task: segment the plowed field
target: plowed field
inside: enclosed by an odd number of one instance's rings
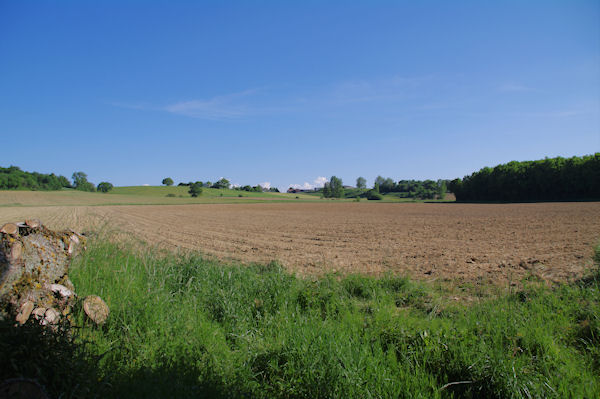
[[[158,246],[196,250],[224,259],[234,259],[246,262],[278,260],[289,269],[302,274],[316,274],[331,271],[377,274],[388,271],[408,274],[416,278],[443,279],[489,280],[502,283],[532,274],[547,280],[565,280],[579,277],[589,265],[593,248],[600,238],[600,203],[486,204],[425,204],[331,203],[260,204],[225,204],[142,206],[64,207],[31,208],[15,207],[0,208],[0,223],[26,217],[38,217],[51,227],[95,228],[106,222]]]

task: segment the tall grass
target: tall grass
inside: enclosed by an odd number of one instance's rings
[[[74,263],[71,277],[80,295],[97,294],[105,298],[112,312],[104,327],[89,326],[80,313],[77,319],[77,342],[84,342],[88,365],[93,365],[93,380],[83,382],[94,387],[81,396],[132,397],[375,398],[379,397],[410,398],[473,397],[510,398],[547,397],[598,397],[600,393],[600,280],[594,276],[572,284],[561,284],[550,288],[531,286],[468,305],[447,299],[443,292],[430,285],[391,275],[375,278],[355,275],[301,279],[287,273],[276,264],[247,266],[225,265],[194,255],[169,256],[150,250],[141,253],[122,245],[97,241]],[[59,386],[56,391],[68,397],[69,390]]]

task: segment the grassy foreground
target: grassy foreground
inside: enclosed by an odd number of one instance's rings
[[[274,264],[248,267],[221,264],[195,256],[168,256],[149,250],[142,254],[122,245],[96,241],[73,265],[71,276],[80,295],[97,294],[104,298],[112,310],[107,324],[99,328],[84,323],[81,313],[77,317],[79,327],[72,336],[66,332],[41,334],[33,323],[17,330],[8,323],[1,323],[0,350],[0,372],[4,377],[27,376],[40,380],[54,397],[158,397],[346,398],[527,397],[600,397],[600,277],[597,271],[587,279],[550,288],[533,286],[466,304],[446,299],[444,289],[398,277],[329,276],[311,280],[296,278]],[[600,261],[600,247],[595,260]]]

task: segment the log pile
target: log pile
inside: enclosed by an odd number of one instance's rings
[[[4,224],[0,229],[0,318],[13,318],[18,324],[23,324],[32,318],[43,325],[55,326],[62,321],[69,321],[74,306],[80,304],[90,319],[97,324],[103,324],[109,312],[107,305],[98,296],[89,296],[80,301],[68,274],[71,258],[80,251],[84,250],[86,241],[85,236],[73,231],[53,231],[47,228],[38,220],[25,220],[25,222]]]

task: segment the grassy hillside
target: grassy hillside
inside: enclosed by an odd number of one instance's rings
[[[108,193],[87,192],[70,189],[65,189],[58,191],[40,191],[6,190],[0,191],[0,206],[41,206],[64,205],[108,205],[183,204],[206,203],[233,203],[240,202],[244,203],[266,201],[298,201],[307,200],[314,201],[320,199],[311,196],[300,194],[274,193],[260,193],[221,189],[205,189],[202,195],[194,199],[187,193],[188,187],[140,186],[131,186],[129,187],[116,187]]]
[[[75,341],[59,331],[58,337],[35,333],[40,329],[33,324],[17,330],[9,323],[0,323],[0,372],[5,377],[34,376],[56,397],[110,397],[336,398],[474,398],[529,398],[598,397],[600,393],[600,278],[597,271],[582,281],[548,287],[526,283],[523,289],[508,288],[499,295],[487,295],[485,289],[416,283],[399,276],[372,278],[353,275],[342,278],[335,275],[306,280],[290,275],[274,264],[243,267],[212,262],[197,255],[178,257],[96,241],[74,264],[71,276],[81,296],[93,293],[103,296],[112,310],[107,324],[100,328],[85,323],[82,314],[76,312],[77,328]],[[467,302],[455,301],[455,295],[473,299]]]
[[[114,195],[136,195],[148,197],[166,197],[169,193],[178,196],[189,197],[187,186],[125,186],[123,187],[116,187],[107,194]],[[208,198],[219,197],[240,198],[239,194],[244,198],[287,199],[295,199],[296,196],[303,199],[313,199],[315,198],[304,194],[272,193],[274,192],[250,192],[226,189],[203,188],[203,192],[201,197]]]

